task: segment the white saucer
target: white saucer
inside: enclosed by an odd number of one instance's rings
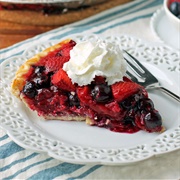
[[[165,13],[164,9],[162,8],[160,9],[158,9],[153,15],[150,22],[151,28],[154,34],[163,42],[172,47],[176,49],[180,49],[180,33],[177,28],[172,25]]]

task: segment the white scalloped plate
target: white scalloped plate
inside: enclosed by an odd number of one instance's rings
[[[25,50],[22,56],[13,57],[3,62],[0,67],[2,87],[0,91],[1,99],[0,125],[16,143],[25,148],[47,153],[54,158],[73,163],[80,163],[84,164],[88,163],[99,164],[118,165],[127,164],[144,160],[156,155],[167,153],[176,150],[180,148],[180,123],[179,104],[170,98],[158,91],[153,91],[149,92],[151,98],[153,99],[155,106],[160,112],[163,117],[164,121],[163,123],[167,130],[163,134],[153,133],[149,133],[141,131],[133,134],[119,133],[112,132],[106,129],[88,126],[84,122],[46,121],[41,120],[36,114],[25,107],[22,102],[13,97],[10,92],[10,84],[19,65],[36,53],[57,42],[51,41],[53,42],[43,42]],[[145,66],[149,68],[157,77],[161,81],[162,85],[175,93],[179,93],[180,82],[178,80],[180,72],[179,65],[179,56],[178,52],[160,44],[150,44],[136,38],[126,35],[118,35],[120,36],[108,37],[102,37],[113,42],[119,43],[122,48],[127,50],[143,62]],[[80,41],[84,39],[98,38],[94,35],[84,36],[80,35],[72,36],[75,41]]]

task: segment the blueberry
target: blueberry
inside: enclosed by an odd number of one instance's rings
[[[41,73],[42,74],[45,69],[45,67],[43,66],[36,66],[34,71],[36,75],[37,73],[38,77]]]
[[[44,15],[55,14],[65,13],[66,11],[66,9],[61,7],[57,7],[51,6],[52,7],[48,6],[46,8],[45,6],[42,10],[42,11]]]
[[[105,84],[97,84],[99,85],[95,85],[91,92],[92,97],[98,102],[106,102],[110,100],[112,96],[112,94],[111,87]]]
[[[155,129],[161,126],[162,124],[162,119],[160,115],[157,111],[150,111],[152,112],[148,112],[144,115],[144,119],[146,126],[146,128],[151,130],[154,129]]]
[[[176,16],[178,16],[180,14],[179,10],[180,12],[180,2],[173,2],[171,3],[169,8],[172,13]]]
[[[71,92],[70,94],[69,92],[69,102],[71,106],[76,106],[76,107],[80,106],[80,102],[78,97],[76,93],[75,92]]]
[[[133,107],[133,99],[132,98],[128,98],[126,99],[123,101],[122,101],[120,105],[125,109],[129,109]]]
[[[45,87],[48,87],[50,83],[49,80],[48,76],[43,75],[39,77],[35,77],[33,80],[33,82],[34,82],[37,89]]]
[[[37,91],[33,82],[26,82],[26,83],[23,89],[23,93],[28,97],[30,98],[34,98],[36,96],[37,92]]]
[[[53,10],[49,7],[44,7],[42,10],[43,14],[45,15],[52,14]]]
[[[126,116],[123,121],[123,122],[125,125],[132,124],[134,123],[134,119],[132,117]]]
[[[147,98],[148,99],[144,99],[138,102],[138,109],[142,110],[143,109],[148,111],[152,109],[154,109],[154,105],[152,101],[153,100],[151,100]]]

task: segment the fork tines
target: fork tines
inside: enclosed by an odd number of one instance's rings
[[[124,58],[127,62],[130,68],[126,72],[127,76],[131,78],[131,80],[144,86],[146,86],[153,83],[157,83],[159,81],[154,77],[155,76],[151,74],[138,60],[126,51],[124,49],[125,54],[127,57],[128,58],[124,57]],[[130,70],[132,71],[129,71]]]
[[[132,62],[130,62],[130,60],[124,57],[127,62],[132,68],[132,69],[140,75],[144,75],[143,74],[148,72],[149,74],[149,72],[138,60],[126,51],[124,49],[124,51],[131,59],[132,60],[143,70],[141,72],[140,69],[138,69],[135,65],[134,66]]]

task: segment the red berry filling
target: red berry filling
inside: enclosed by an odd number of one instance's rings
[[[94,81],[89,85],[79,87],[77,84],[72,84],[71,80],[62,68],[64,63],[69,60],[69,51],[77,44],[73,41],[71,41],[60,48],[54,51],[49,53],[46,57],[42,57],[38,63],[31,68],[31,73],[28,73],[27,77],[27,81],[22,91],[22,94],[32,110],[36,110],[40,116],[50,117],[69,116],[76,116],[89,117],[91,120],[91,125],[93,125],[106,128],[116,132],[122,132],[133,133],[142,129],[149,132],[157,132],[162,130],[162,120],[160,115],[154,108],[153,102],[148,98],[148,94],[144,88],[125,77],[123,81],[114,84],[110,86],[105,82],[105,78],[100,76],[95,77]]]
[[[38,11],[42,12],[44,15],[57,14],[63,14],[68,12],[69,11],[74,10],[72,11],[77,10],[79,10],[84,9],[88,7],[87,4],[85,7],[85,5],[81,7],[73,8],[69,8],[63,7],[59,5],[54,3],[53,5],[53,3],[49,4],[51,3],[43,4],[40,3],[36,4],[27,4],[11,3],[6,3],[8,2],[4,3],[2,3],[4,2],[0,3],[0,10],[23,10]]]

